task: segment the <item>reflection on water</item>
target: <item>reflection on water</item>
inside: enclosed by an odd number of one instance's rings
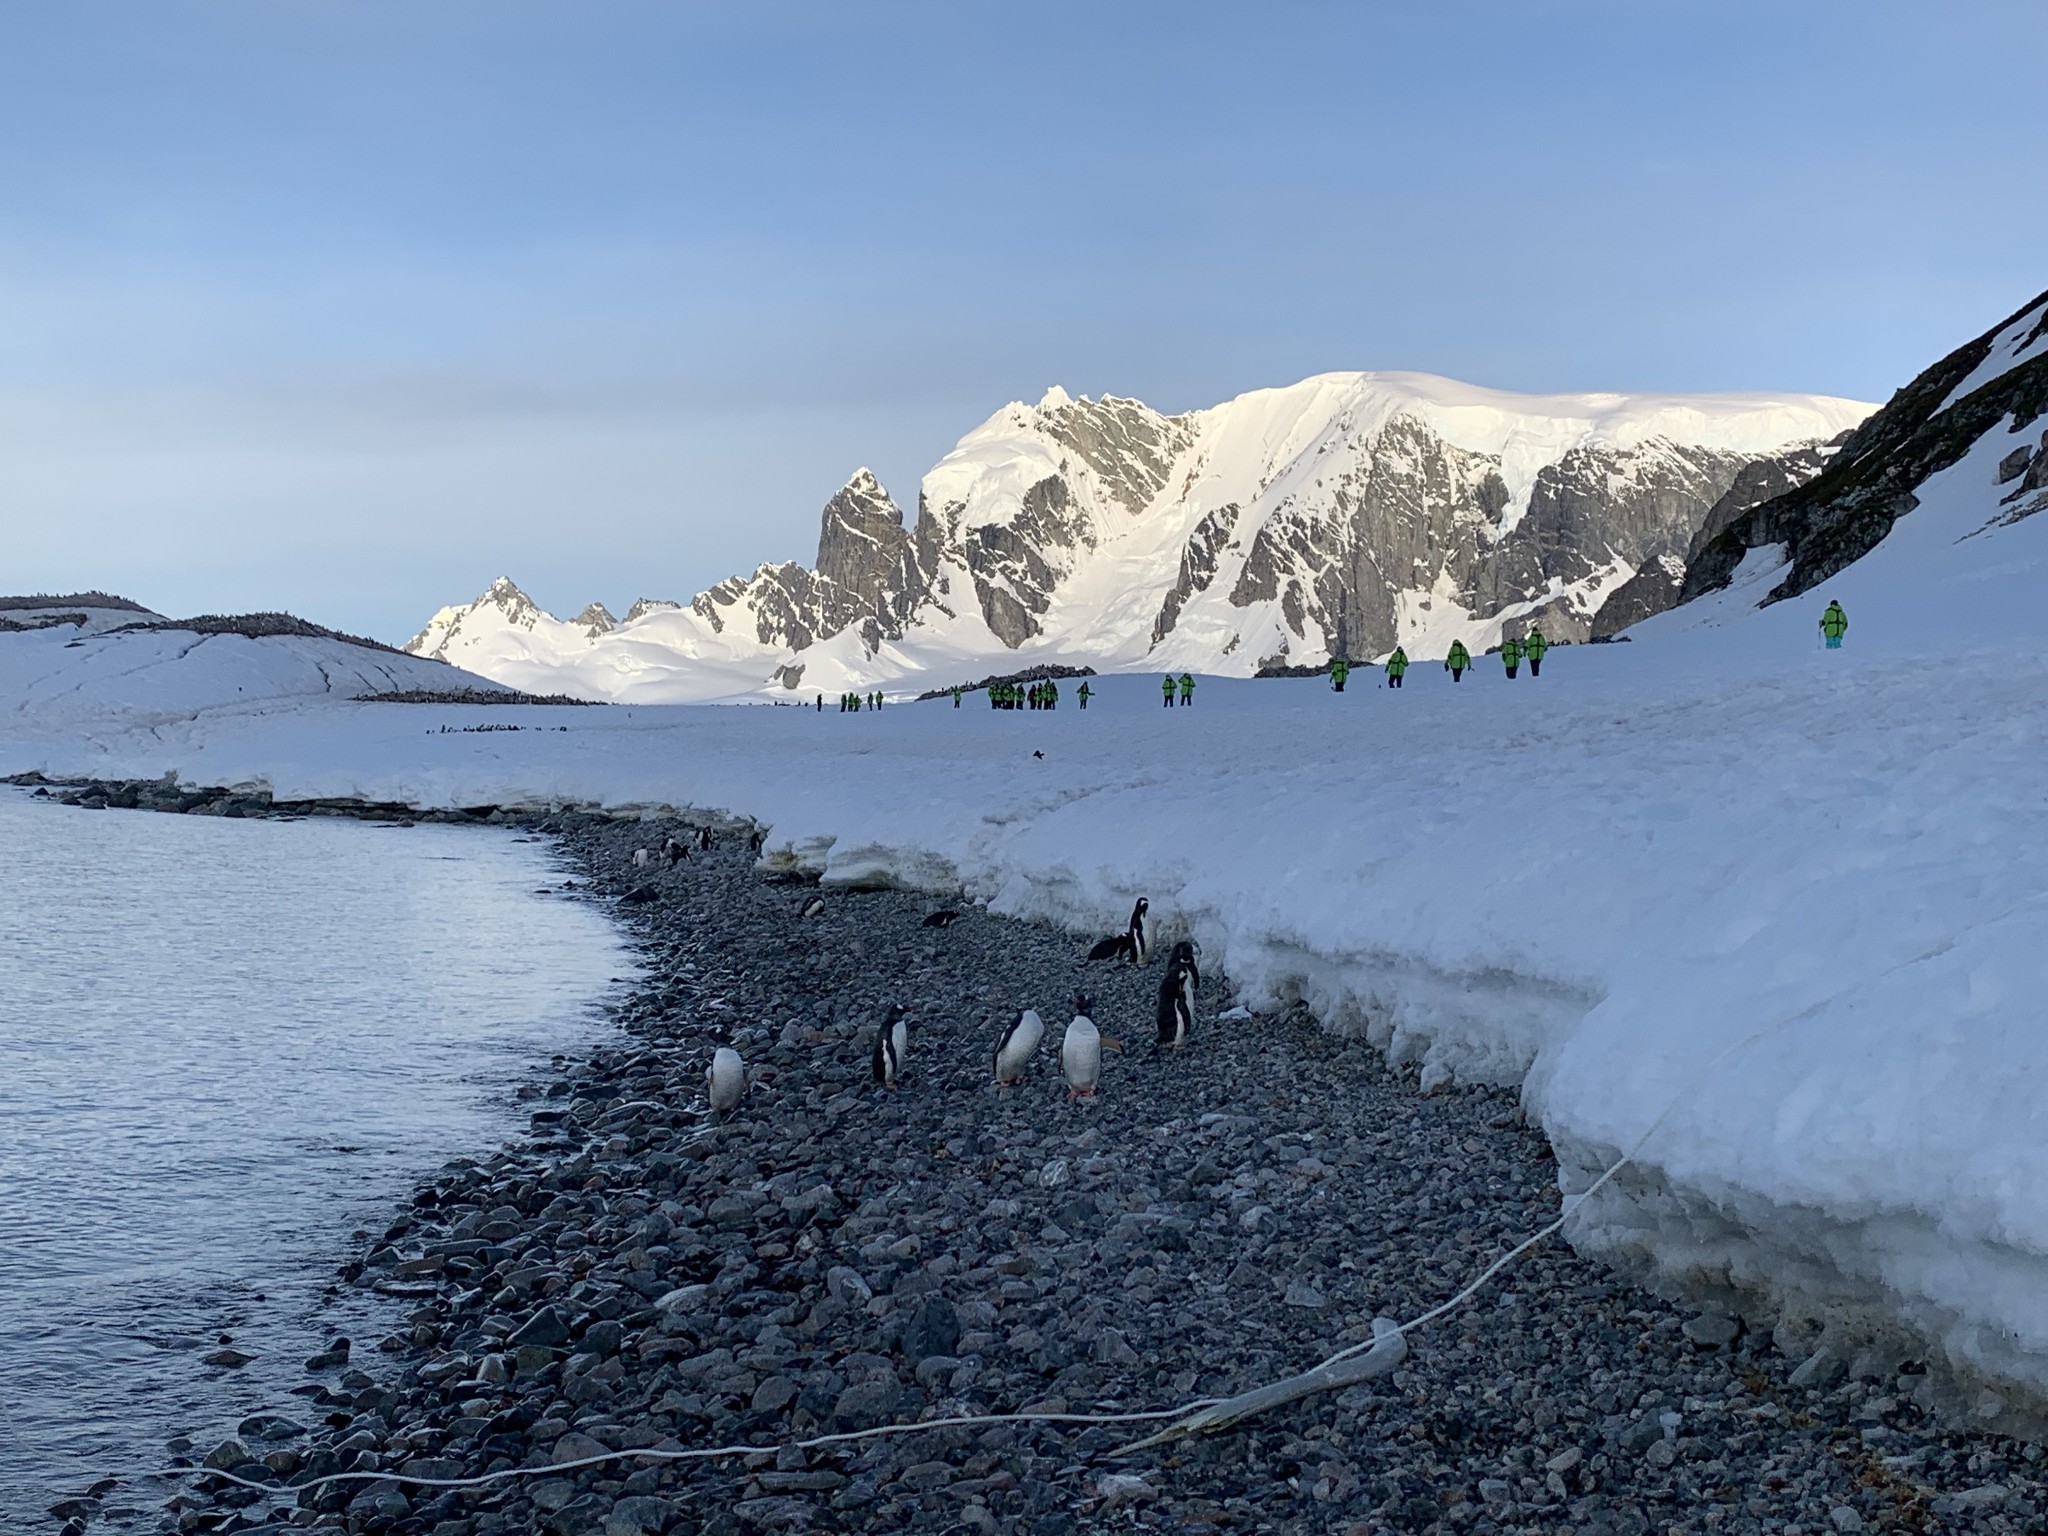
[[[629,962],[604,918],[578,902],[535,893],[563,882],[546,846],[501,832],[319,820],[276,822],[74,810],[0,790],[0,1527],[56,1525],[43,1511],[109,1471],[123,1478],[106,1505],[152,1516],[169,1490],[131,1475],[161,1462],[163,1441],[179,1432],[226,1432],[244,1412],[290,1407],[318,1326],[388,1330],[395,1318],[352,1292],[321,1307],[352,1226],[384,1223],[416,1172],[491,1148],[509,1131],[508,1087],[537,1058],[580,1041],[597,1001]],[[236,1373],[201,1365],[224,1335],[257,1360]]]

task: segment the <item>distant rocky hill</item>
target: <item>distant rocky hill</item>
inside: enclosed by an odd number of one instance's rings
[[[502,578],[473,603],[443,609],[407,647],[521,687],[645,701],[941,682],[1047,664],[1235,673],[1385,654],[1399,643],[1416,656],[1438,655],[1456,638],[1477,650],[1539,621],[1555,639],[1584,639],[1675,598],[1698,529],[1814,474],[1869,406],[1816,396],[1520,396],[1415,374],[1330,374],[1177,416],[1123,398],[1076,399],[1055,388],[1035,405],[1010,404],[965,438],[924,478],[913,523],[871,472],[860,470],[825,505],[815,566],[767,564],[677,604],[637,603],[622,622],[598,604],[565,623]],[[1613,624],[1596,616],[1623,593]]]
[[[2048,507],[2048,431],[2038,427],[2048,408],[2048,293],[1925,370],[1852,433],[1818,476],[1730,516],[1710,516],[1702,528],[1679,595],[1685,601],[1725,588],[1750,551],[1782,545],[1787,569],[1763,600],[1767,603],[1799,595],[1847,567],[1886,539],[1897,519],[1917,507],[1919,487],[1989,438],[1996,437],[1998,497],[1992,523],[2014,523]]]

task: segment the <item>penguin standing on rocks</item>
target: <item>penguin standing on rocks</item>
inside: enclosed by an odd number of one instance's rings
[[[1191,1028],[1195,997],[1200,981],[1196,945],[1184,940],[1175,944],[1169,955],[1157,1002],[1157,1042],[1162,1048],[1179,1049],[1187,1043]]]
[[[730,1047],[718,1047],[707,1071],[707,1092],[712,1112],[721,1116],[728,1114],[737,1106],[745,1092],[746,1078],[744,1063],[738,1052]]]
[[[701,851],[709,851],[713,846],[714,842],[712,829],[708,824],[698,829],[697,847]]]
[[[674,837],[668,837],[664,843],[662,853],[662,862],[664,867],[671,867],[686,860],[688,856],[688,850],[686,845]]]
[[[1088,957],[1091,961],[1109,959],[1121,956],[1138,965],[1148,964],[1152,948],[1153,929],[1149,914],[1149,900],[1141,896],[1135,903],[1125,932],[1102,940],[1091,948]]]
[[[812,895],[802,903],[798,915],[805,919],[813,918],[820,915],[825,909],[826,904],[823,897],[819,895]]]
[[[895,1003],[889,1009],[876,1036],[872,1052],[872,1068],[875,1084],[894,1090],[907,1058],[908,1050],[907,1007]]]
[[[651,862],[653,857],[649,849],[645,847],[637,847],[632,851],[631,860],[632,865],[637,868],[646,868]]]
[[[1010,1086],[1022,1083],[1024,1068],[1040,1045],[1044,1032],[1044,1024],[1039,1015],[1031,1009],[1022,1009],[1004,1031],[993,1053],[994,1082],[999,1086]]]
[[[1075,1015],[1067,1027],[1060,1051],[1062,1071],[1069,1086],[1068,1099],[1094,1098],[1100,1074],[1103,1039],[1090,1015],[1091,1003],[1085,995],[1077,995],[1073,1001]]]

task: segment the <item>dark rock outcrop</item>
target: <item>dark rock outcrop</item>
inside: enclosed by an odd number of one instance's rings
[[[1949,398],[1987,359],[1999,335],[2041,308],[2041,319],[2021,341],[2029,346],[2048,330],[2048,294],[2044,294],[1920,374],[1851,434],[1819,476],[1738,516],[1702,544],[1689,566],[1681,602],[1725,587],[1749,550],[1783,544],[1788,558],[1788,571],[1764,601],[1773,602],[1806,592],[1878,546],[1898,518],[1918,505],[1917,491],[1929,477],[1953,465],[2003,421],[2012,435],[2024,432],[2048,409],[2048,351],[2004,371],[1956,401]]]

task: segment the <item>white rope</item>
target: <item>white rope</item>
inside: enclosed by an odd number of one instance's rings
[[[664,1461],[681,1461],[775,1455],[785,1448],[807,1451],[879,1438],[947,1428],[1012,1423],[1123,1424],[1173,1418],[1220,1401],[1205,1398],[1179,1408],[1114,1414],[1024,1413],[955,1416],[825,1435],[783,1445],[738,1445],[710,1448],[680,1449],[637,1448],[612,1451],[544,1466],[508,1468],[464,1478],[429,1478],[388,1470],[334,1473],[293,1484],[260,1483],[226,1471],[204,1467],[168,1469],[155,1475],[166,1477],[194,1476],[213,1477],[267,1493],[293,1493],[345,1481],[392,1482],[447,1489],[475,1487],[523,1476],[546,1476],[630,1458]]]

